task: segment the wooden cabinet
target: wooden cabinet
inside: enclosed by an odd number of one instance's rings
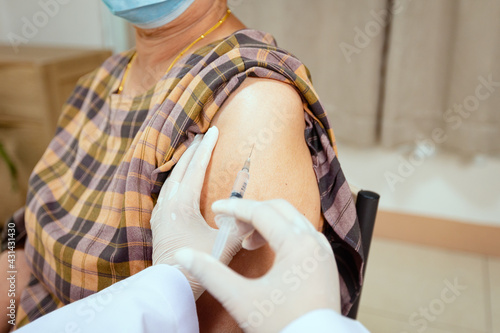
[[[17,53],[8,45],[0,45],[0,141],[18,170],[17,189],[12,189],[12,181],[5,162],[0,159],[0,225],[18,208],[24,204],[26,193],[27,181],[32,169],[43,153],[55,131],[58,118],[63,105],[80,77],[101,65],[103,61],[111,55],[111,51],[46,47],[21,47]]]

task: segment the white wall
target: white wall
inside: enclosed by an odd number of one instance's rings
[[[98,48],[110,48],[117,52],[128,49],[125,22],[111,15],[101,0],[0,0],[1,19],[0,30],[0,43],[12,43],[22,45],[47,45],[70,46]]]
[[[8,17],[6,8],[5,4],[5,0],[0,0],[0,36],[4,36],[5,35],[8,28],[8,23],[7,25],[8,19]]]

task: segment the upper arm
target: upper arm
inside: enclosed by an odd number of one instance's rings
[[[219,128],[220,134],[207,173],[202,193],[201,210],[208,223],[214,228],[214,216],[210,207],[214,201],[228,197],[237,174],[241,169],[253,146],[250,171],[250,180],[244,198],[259,200],[265,200],[281,198],[289,201],[311,221],[316,227],[320,228],[320,200],[316,177],[313,170],[311,156],[304,137],[305,122],[302,101],[298,93],[290,85],[273,80],[248,78],[242,85],[224,104],[211,124]]]
[[[319,231],[322,223],[319,191],[310,153],[305,141],[304,132],[305,126],[303,105],[299,93],[290,85],[273,80],[247,78],[224,104],[211,124],[219,128],[220,134],[206,176],[201,198],[201,211],[206,220],[211,226],[215,228],[214,217],[211,206],[214,201],[228,197],[237,174],[242,167],[253,145],[255,145],[251,160],[250,179],[244,198],[256,200],[285,199],[291,203],[312,222]],[[241,250],[229,266],[246,277],[262,276],[272,266],[274,255],[270,248],[267,246],[252,252]],[[206,293],[198,302],[200,325],[206,329],[213,324],[219,325],[226,317],[214,305],[214,300]]]

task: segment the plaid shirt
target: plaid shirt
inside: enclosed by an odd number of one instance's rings
[[[95,293],[152,265],[152,237],[149,222],[156,198],[169,173],[196,135],[207,131],[214,116],[226,99],[248,77],[276,79],[294,86],[304,99],[305,139],[309,147],[320,191],[322,212],[325,219],[324,231],[335,252],[341,278],[342,311],[346,314],[359,291],[363,261],[359,229],[353,200],[336,155],[335,140],[324,109],[313,89],[308,70],[297,58],[277,46],[272,36],[255,30],[245,29],[182,58],[154,87],[144,94],[134,98],[116,94],[124,70],[132,55],[131,51],[111,57],[98,69],[80,79],[74,91],[64,107],[55,136],[30,177],[27,205],[7,222],[15,222],[18,243],[26,241],[25,250],[32,273],[29,285],[22,295],[18,313],[19,327],[57,308]]]

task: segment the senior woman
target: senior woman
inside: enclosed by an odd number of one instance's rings
[[[55,136],[30,178],[26,207],[16,213],[9,222],[15,223],[17,254],[17,298],[17,328],[73,301],[86,297],[144,269],[152,264],[152,239],[150,219],[160,189],[181,156],[199,133],[205,133],[212,124],[220,129],[220,137],[207,172],[200,203],[201,214],[210,226],[215,227],[211,204],[216,200],[227,197],[237,173],[253,145],[251,180],[245,197],[258,200],[281,198],[288,200],[320,230],[324,232],[333,247],[339,267],[343,314],[347,313],[359,290],[363,262],[358,224],[351,195],[336,156],[335,141],[323,108],[313,88],[306,67],[291,54],[277,47],[271,35],[247,28],[228,10],[226,0],[154,0],[132,1],[104,0],[113,13],[130,21],[136,28],[136,49],[111,57],[99,68],[82,78],[64,107]],[[210,294],[204,293],[197,302],[201,330],[222,332],[237,330],[237,325]],[[273,263],[273,252],[266,247],[254,252],[240,251],[231,262],[231,268],[248,277],[262,276]],[[287,278],[292,285],[305,276],[299,264]],[[8,294],[2,291],[0,307],[9,306]],[[2,252],[2,274],[7,271],[7,252]],[[5,234],[1,250],[6,250],[9,235]]]

